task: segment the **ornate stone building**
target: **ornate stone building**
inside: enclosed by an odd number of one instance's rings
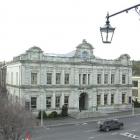
[[[107,112],[119,110],[126,110],[131,108],[132,86],[132,79],[131,81],[132,74],[131,63],[129,55],[125,54],[120,56],[118,59],[112,60],[101,59],[94,56],[93,46],[84,40],[81,44],[76,47],[76,50],[70,53],[62,55],[49,54],[45,54],[39,47],[33,47],[26,51],[25,53],[13,58],[13,61],[7,63],[7,75],[6,82],[8,91],[10,96],[9,98],[14,102],[19,102],[27,108],[35,112],[41,109],[48,111],[46,112],[54,111],[54,110],[59,112],[64,104],[68,106],[69,112],[82,110],[93,111],[91,112],[98,111]]]

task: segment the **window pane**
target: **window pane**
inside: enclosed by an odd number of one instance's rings
[[[69,84],[69,74],[67,72],[65,75],[65,84]]]
[[[107,94],[105,94],[104,97],[104,103],[106,106],[107,102]]]
[[[101,74],[98,74],[97,77],[97,84],[101,84]]]
[[[58,109],[60,106],[60,96],[56,96],[55,105]]]
[[[47,84],[52,84],[52,73],[47,73]]]
[[[132,81],[133,87],[138,87],[138,81]]]
[[[36,109],[37,102],[37,98],[35,97],[31,97],[31,109]]]
[[[86,74],[83,74],[83,84],[86,84],[86,78],[87,78]]]
[[[68,106],[69,104],[69,96],[65,96],[64,99],[64,105]]]
[[[108,74],[105,74],[104,77],[104,84],[108,84]]]
[[[111,104],[114,104],[114,94],[111,94]]]
[[[31,73],[31,84],[37,84],[37,73]]]
[[[97,105],[100,105],[101,103],[101,96],[99,95],[97,95]]]
[[[81,74],[79,74],[79,85],[81,85]]]
[[[115,75],[113,74],[111,74],[111,84],[114,84],[115,80]]]
[[[56,73],[56,84],[60,84],[61,80],[61,73]]]
[[[88,85],[90,85],[90,74],[88,74]]]
[[[126,82],[126,75],[122,75],[122,84],[125,84]]]
[[[51,108],[51,97],[46,97],[46,106],[47,108]]]
[[[125,103],[125,94],[123,92],[122,97],[122,103]]]

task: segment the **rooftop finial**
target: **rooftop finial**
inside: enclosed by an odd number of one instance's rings
[[[87,43],[86,39],[83,39],[83,43]]]

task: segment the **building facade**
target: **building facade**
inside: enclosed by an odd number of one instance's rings
[[[132,96],[134,97],[132,97],[135,101],[137,99],[138,102],[140,102],[140,76],[133,76],[132,79]]]
[[[19,102],[26,107],[26,108],[36,112],[41,109],[50,112],[54,110],[60,112],[63,105],[67,105],[70,112],[82,110],[107,112],[119,110],[126,110],[131,108],[132,90],[132,67],[131,69],[132,64],[129,55],[125,54],[120,56],[118,59],[112,60],[101,59],[94,56],[94,53],[92,45],[83,40],[83,42],[76,47],[76,50],[70,53],[62,55],[49,54],[45,54],[39,47],[33,47],[26,51],[25,53],[13,58],[13,61],[7,63],[7,72],[6,81],[7,89],[9,93],[9,98],[14,102]]]
[[[0,88],[4,88],[5,90],[6,86],[6,63],[5,62],[1,62],[0,65]]]

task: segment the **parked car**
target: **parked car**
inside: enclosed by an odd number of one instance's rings
[[[118,121],[120,120],[114,120],[116,119],[112,120],[107,120],[102,122],[98,122],[100,132],[101,131],[106,131],[107,132],[111,130],[118,129],[122,129],[124,125],[123,122]]]

